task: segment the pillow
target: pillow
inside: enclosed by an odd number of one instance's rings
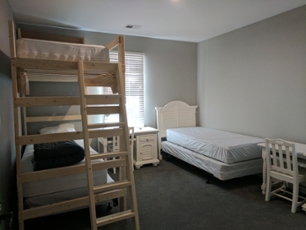
[[[67,166],[75,164],[83,160],[84,158],[84,149],[75,142],[71,140],[72,141],[67,141],[48,143],[34,144],[34,155],[32,161],[34,167],[34,171],[52,168]]]
[[[76,131],[74,125],[70,123],[64,123],[66,124],[62,124],[55,126],[46,127],[39,130],[39,133],[42,134],[50,134],[55,133],[70,132],[74,132]]]

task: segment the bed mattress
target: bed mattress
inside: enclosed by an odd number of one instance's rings
[[[73,190],[85,189],[87,195],[87,184],[86,173],[81,174],[77,174],[66,176],[53,178],[31,182],[25,183],[23,185],[23,192],[25,198],[29,197],[42,196],[50,194],[61,193]],[[33,158],[34,147],[32,143],[31,145],[27,145],[21,162],[22,170],[24,172],[33,172],[32,156]],[[107,170],[98,170],[93,172],[94,178],[94,185],[104,184],[110,181],[110,178],[108,178]],[[75,140],[77,144],[83,147],[83,140]],[[98,154],[98,153],[91,148],[91,154]],[[85,164],[85,160],[82,161],[77,164]],[[104,161],[100,159],[94,161]]]
[[[168,129],[166,134],[167,136],[167,141],[190,150],[197,153],[208,157],[228,164],[233,163],[246,161],[258,158],[261,158],[261,148],[256,145],[259,143],[264,142],[264,139],[250,136],[233,133],[225,131],[216,130],[203,127],[190,127],[186,128],[182,128]]]
[[[17,48],[17,57],[22,58],[28,58],[47,59],[52,60],[75,61],[81,60],[86,61],[90,61],[109,62],[109,50],[103,46],[83,44],[69,43],[52,41],[48,41],[22,38],[17,40],[16,44]]]
[[[178,145],[172,143],[168,141],[163,141],[161,145],[163,151],[173,156],[210,173],[215,177],[221,180],[227,180],[244,176],[252,175],[262,173],[262,168],[263,162],[262,158],[255,159],[231,164],[225,163],[196,153],[190,150]]]

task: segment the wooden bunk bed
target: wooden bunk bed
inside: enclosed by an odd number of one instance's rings
[[[227,180],[239,177],[261,173],[263,164],[261,155],[261,150],[257,144],[262,143],[265,139],[225,131],[196,126],[196,112],[197,106],[191,106],[182,101],[171,101],[163,107],[156,107],[159,145],[160,149],[165,155],[169,154],[199,168],[204,170],[215,177],[221,180]]]
[[[132,160],[129,145],[129,137],[125,107],[124,74],[124,36],[119,36],[105,47],[87,45],[83,45],[85,39],[66,36],[45,34],[18,30],[18,39],[15,38],[14,22],[9,21],[11,53],[11,69],[14,104],[14,113],[18,202],[19,229],[24,230],[24,220],[86,207],[90,209],[91,228],[95,230],[99,226],[129,218],[134,218],[135,229],[139,229],[139,221],[134,178],[131,166]],[[43,186],[44,182],[53,183],[58,179],[66,177],[76,177],[80,175],[86,175],[85,180],[87,194],[63,201],[31,207],[25,207],[25,200],[24,192],[30,184],[36,183],[36,187]],[[51,143],[57,145],[63,142],[72,142],[82,146],[84,154],[84,162],[61,165],[53,165],[41,170],[24,170],[22,148],[26,145],[26,152],[25,157],[32,158],[33,148],[38,160],[38,149],[43,145],[43,150]],[[77,96],[47,96],[31,95],[31,81],[54,82],[77,82],[79,92]],[[120,136],[120,151],[103,154],[94,154],[94,150],[90,146],[90,139],[102,137],[113,137]],[[53,113],[49,115],[37,116],[32,116],[27,113],[27,108],[32,107],[39,108],[56,106],[79,106],[79,114],[70,115]],[[119,197],[121,201],[121,208],[120,212],[97,218],[95,208],[96,204],[111,200]],[[118,166],[120,174],[118,181],[108,180],[97,185],[96,180],[100,172]],[[113,114],[119,114],[120,121],[116,123],[95,123],[89,124],[88,117],[94,115]],[[87,87],[111,87],[114,95],[91,95],[87,93]],[[29,134],[28,126],[34,123],[44,124],[50,121],[51,127],[41,129],[39,134]],[[118,63],[109,63],[108,50],[118,48]],[[99,49],[97,57],[92,57],[86,53],[86,49]],[[59,55],[52,53],[54,49],[60,49],[57,45],[63,45],[65,50],[64,54]],[[77,54],[67,54],[70,45],[80,48]],[[80,130],[75,130],[72,124],[63,124],[64,123],[78,121],[82,124]],[[43,50],[51,44],[50,51]],[[35,50],[27,50],[28,46]],[[34,47],[28,44],[34,42]],[[109,157],[115,160],[108,161]],[[85,55],[79,56],[84,51]],[[126,199],[128,193],[130,198]]]

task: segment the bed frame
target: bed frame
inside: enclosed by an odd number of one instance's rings
[[[167,129],[171,128],[192,127],[196,127],[196,112],[197,106],[190,106],[184,102],[180,101],[172,101],[167,104],[163,107],[156,107],[157,119],[157,126],[159,130],[158,137],[160,153],[160,159],[161,157],[161,153],[164,153],[166,157],[168,153],[169,154],[186,162],[199,168],[204,170],[209,173],[208,182],[211,174],[221,180],[226,180],[234,178],[239,176],[243,176],[250,175],[262,172],[262,161],[261,157],[256,158],[245,162],[239,162],[231,164],[224,163],[220,161],[197,153],[190,150],[166,141],[166,133]],[[224,174],[227,170],[233,172]],[[164,150],[167,149],[168,151]]]
[[[139,223],[134,180],[132,169],[129,165],[132,165],[131,153],[128,147],[128,130],[125,106],[125,84],[124,75],[125,71],[124,36],[119,36],[107,45],[108,50],[118,47],[118,63],[82,61],[64,61],[20,58],[16,57],[16,41],[14,23],[9,20],[9,28],[11,52],[11,68],[14,105],[14,127],[15,135],[17,180],[19,229],[24,230],[24,220],[82,208],[89,206],[91,217],[91,228],[95,229],[100,226],[127,218],[134,218],[135,229],[139,229]],[[21,171],[22,145],[83,139],[84,145],[86,164],[44,170],[27,173]],[[25,209],[23,198],[23,183],[70,175],[86,172],[89,192],[88,196],[44,206]],[[77,97],[67,96],[42,97],[30,95],[30,81],[57,82],[78,82],[80,93]],[[29,135],[27,130],[28,124],[39,122],[53,122],[60,123],[68,121],[81,121],[82,125],[81,131],[50,134],[39,134]],[[89,138],[109,137],[117,136],[121,138],[119,153],[98,154],[96,158],[102,158],[106,161],[95,164],[91,163]],[[26,112],[27,107],[52,106],[71,106],[74,105],[80,106],[80,114],[70,115],[28,116]],[[119,181],[95,189],[100,193],[94,193],[92,171],[104,169],[119,167],[120,176]],[[45,34],[18,30],[18,37],[76,43],[84,43],[86,39],[66,36]],[[95,204],[121,197],[121,212],[96,219]],[[88,124],[87,115],[94,114],[109,114],[116,113],[120,115],[120,123],[108,123]],[[115,95],[90,95],[86,93],[87,86],[111,87]],[[130,195],[131,209],[127,211],[127,189]],[[113,157],[117,159],[110,161],[105,160]],[[98,104],[106,105],[102,107],[94,106]],[[103,129],[106,127],[113,127],[113,129]],[[118,106],[106,106],[110,104]]]
[[[163,107],[155,107],[157,118],[157,127],[159,131],[158,134],[158,142],[159,150],[162,150],[161,149],[161,143],[166,137],[166,130],[170,128],[189,127],[195,127],[196,125],[196,109],[199,107],[195,105],[191,106],[186,103],[185,102],[176,100],[177,101],[174,101],[170,102]],[[161,152],[162,151],[159,151],[159,158],[162,159]]]

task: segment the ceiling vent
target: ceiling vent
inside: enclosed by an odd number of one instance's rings
[[[124,28],[133,29],[138,29],[142,27],[139,25],[128,25]]]

